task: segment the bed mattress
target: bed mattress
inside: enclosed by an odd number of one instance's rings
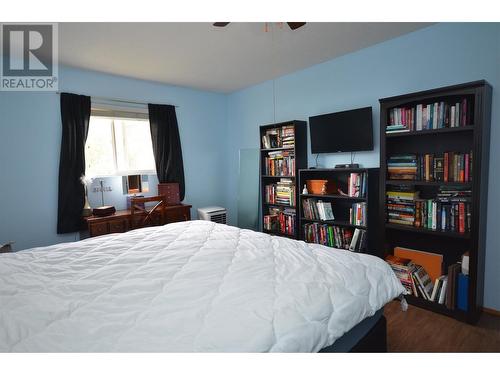
[[[405,291],[385,261],[375,257],[269,235],[205,221],[189,221],[93,238],[82,241],[0,255],[0,351],[5,352],[315,352],[330,345],[365,318],[372,316],[388,302]]]

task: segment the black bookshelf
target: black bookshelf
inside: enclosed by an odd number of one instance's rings
[[[300,239],[305,240],[304,224],[313,222],[352,229],[358,228],[366,230],[367,239],[366,248],[361,250],[363,252],[382,257],[383,253],[380,246],[377,221],[379,220],[378,206],[379,192],[379,168],[355,168],[343,169],[345,168],[319,169],[314,169],[303,169],[299,170],[299,184],[301,192],[307,180],[326,180],[335,181],[337,185],[342,191],[347,192],[347,182],[348,178],[351,173],[363,173],[367,175],[367,184],[365,196],[359,197],[353,197],[337,194],[300,194],[300,198],[297,202],[299,211]],[[335,220],[329,220],[325,221],[305,218],[303,206],[303,199],[314,198],[327,202],[331,202]],[[366,225],[354,225],[349,220],[349,209],[353,203],[358,203],[360,202],[366,202],[367,206],[367,221]]]
[[[295,213],[295,220],[294,233],[290,234],[284,233],[278,230],[266,230],[264,226],[264,217],[269,214],[270,209],[276,208],[293,210],[297,211],[296,206],[277,203],[267,203],[265,189],[266,185],[275,184],[283,178],[291,179],[294,183],[295,189],[295,199],[297,203],[299,199],[298,173],[299,169],[307,167],[307,125],[306,121],[293,120],[289,121],[260,126],[259,138],[260,148],[260,170],[261,216],[261,228],[264,233],[295,239],[298,239],[299,220]],[[292,152],[295,156],[295,168],[292,176],[291,174],[284,176],[266,174],[265,160],[269,153],[277,151]],[[294,128],[294,142],[293,147],[272,147],[266,148],[262,139],[268,130],[292,125]]]
[[[449,309],[444,305],[409,295],[407,299],[410,304],[471,323],[477,322],[482,308],[483,301],[486,234],[486,214],[487,206],[491,102],[492,88],[485,80],[473,82],[381,99],[380,100],[380,176],[379,218],[381,241],[385,254],[392,254],[394,247],[399,246],[436,253],[443,254],[443,274],[447,271],[449,265],[459,262],[464,252],[469,251],[469,275],[468,308],[466,312],[457,308]],[[414,186],[424,197],[430,199],[437,193],[440,186],[463,186],[472,190],[471,203],[471,226],[470,231],[463,233],[426,229],[419,227],[387,223],[386,191],[394,185]],[[387,160],[391,155],[406,154],[444,153],[444,152],[472,152],[472,181],[464,183],[433,181],[389,180],[387,170]],[[386,133],[386,126],[389,122],[391,109],[404,106],[412,107],[418,104],[427,104],[441,101],[451,104],[466,97],[470,105],[470,119],[463,126],[394,133]]]

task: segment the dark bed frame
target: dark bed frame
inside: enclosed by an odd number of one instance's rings
[[[377,322],[372,328],[350,351],[354,353],[382,353],[387,352],[387,327],[386,318],[382,315]],[[321,349],[319,353],[330,353],[337,352],[333,349],[333,345]]]

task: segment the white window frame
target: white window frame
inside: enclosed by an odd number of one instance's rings
[[[146,170],[118,170],[118,160],[116,147],[115,124],[115,120],[143,120],[149,123],[149,119],[147,111],[137,110],[131,111],[130,109],[124,110],[117,109],[116,107],[111,109],[107,107],[99,106],[91,109],[91,117],[98,117],[111,120],[112,153],[115,173],[109,174],[100,174],[92,177],[96,178],[105,177],[112,177],[134,175],[156,175],[156,169]],[[123,147],[126,153],[126,146],[124,143]]]

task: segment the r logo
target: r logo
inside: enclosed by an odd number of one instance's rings
[[[52,25],[3,25],[3,76],[52,76],[53,60],[53,50]]]
[[[58,87],[58,37],[57,33],[58,24],[1,24],[1,49],[0,90],[19,91],[56,91]]]

